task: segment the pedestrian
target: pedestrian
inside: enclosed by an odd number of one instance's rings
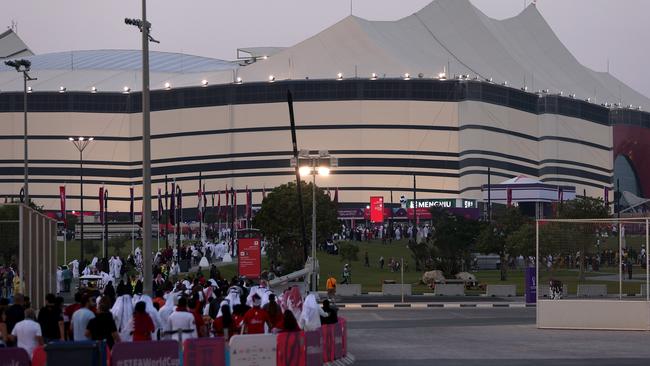
[[[227,342],[231,336],[234,335],[234,321],[231,312],[230,307],[227,301],[222,301],[220,311],[213,323],[213,333],[217,336],[225,337],[224,338]]]
[[[40,309],[37,319],[42,331],[42,335],[45,343],[49,343],[51,341],[64,341],[64,326],[63,315],[60,307],[56,303],[56,295],[50,293],[45,296],[46,305]]]
[[[86,331],[89,321],[95,317],[94,313],[90,310],[92,306],[92,302],[90,298],[87,294],[83,294],[81,298],[81,308],[74,312],[71,321],[71,325],[73,336],[74,341],[90,340],[86,335]]]
[[[328,278],[326,282],[326,286],[327,294],[328,298],[334,298],[336,293],[336,287],[337,283],[336,279],[331,272],[330,274],[329,272]]]
[[[261,298],[258,294],[254,294],[252,298],[253,300],[253,307],[246,312],[243,319],[243,324],[242,333],[247,334],[264,334],[265,330],[264,325],[266,324],[270,330],[272,327],[268,313],[263,309],[261,309]]]
[[[16,343],[18,348],[23,348],[27,353],[31,359],[34,349],[39,345],[43,345],[43,339],[40,325],[35,321],[36,317],[35,313],[33,309],[28,308],[24,310],[24,320],[22,320],[15,325],[11,333],[11,340]]]
[[[328,299],[323,300],[322,310],[326,313],[327,313],[327,316],[321,316],[321,324],[336,324],[338,321],[337,314],[338,310]]]
[[[147,314],[146,303],[143,301],[138,301],[135,306],[132,320],[133,324],[132,326],[133,332],[133,341],[149,341],[152,339],[151,334],[155,331],[155,327],[153,321],[148,313]]]
[[[178,304],[174,312],[169,316],[168,329],[166,329],[166,333],[172,335],[172,338],[178,337],[177,339],[182,343],[185,339],[196,338],[198,337],[194,315],[188,311],[187,306],[188,302],[186,297],[183,296],[178,299]]]
[[[14,303],[7,308],[6,315],[6,320],[7,330],[10,335],[13,329],[16,324],[24,319],[24,314],[25,308],[24,303],[25,299],[23,294],[19,293],[14,293]]]
[[[306,331],[320,330],[321,326],[320,317],[326,317],[330,314],[325,313],[318,305],[316,298],[314,294],[309,294],[305,299],[300,317],[299,324],[300,328]]]
[[[284,318],[281,310],[279,306],[276,301],[276,297],[275,294],[269,294],[269,301],[264,307],[264,309],[268,314],[271,326],[269,327],[271,330],[276,329],[282,329],[283,323]]]
[[[349,263],[344,265],[343,274],[343,279],[342,284],[350,284],[351,282],[351,271]]]
[[[86,336],[90,339],[97,341],[105,341],[110,350],[113,346],[113,344],[121,342],[117,329],[115,321],[111,312],[110,313],[111,305],[110,299],[103,296],[99,303],[99,311],[94,318],[89,321],[86,330]]]
[[[370,267],[369,260],[369,256],[368,251],[365,251],[364,258],[364,266],[366,267]]]
[[[383,269],[384,267],[385,261],[383,256],[380,256],[379,261],[379,265],[380,269]]]

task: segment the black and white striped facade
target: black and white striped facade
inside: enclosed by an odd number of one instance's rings
[[[625,113],[564,96],[531,93],[482,81],[421,79],[350,79],[342,80],[301,80],[201,86],[151,91],[153,194],[166,178],[176,179],[187,196],[183,206],[196,208],[196,193],[200,172],[208,193],[223,191],[227,185],[240,191],[239,204],[244,204],[244,187],[252,188],[254,205],[261,203],[262,191],[296,179],[289,161],[292,155],[286,94],[290,89],[294,96],[298,143],[300,149],[327,150],[340,159],[331,176],[317,178],[317,185],[339,189],[339,202],[365,205],[372,196],[412,197],[413,174],[417,176],[417,198],[452,198],[481,199],[480,186],[487,183],[487,167],[491,167],[493,184],[521,174],[547,182],[575,186],[579,194],[602,197],[604,187],[613,188],[612,126],[616,123],[649,122],[648,113],[626,109]],[[98,210],[98,187],[107,186],[111,200],[110,211],[129,211],[129,185],[135,186],[136,200],[141,200],[141,93],[35,92],[28,94],[29,122],[30,196],[47,209],[59,209],[58,185],[67,185],[69,211],[79,208],[79,153],[66,138],[70,136],[94,136],[94,140],[84,153],[85,209]],[[0,92],[0,196],[17,196],[23,181],[23,118],[22,92]]]

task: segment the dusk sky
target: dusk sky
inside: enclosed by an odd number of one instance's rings
[[[350,14],[350,0],[188,0],[184,1],[150,0],[148,4],[148,16],[153,25],[153,34],[162,44],[151,46],[152,50],[179,52],[224,59],[235,59],[237,47],[264,46],[290,46],[317,33]],[[650,0],[537,0],[538,9],[562,41],[578,60],[586,66],[599,71],[605,71],[609,59],[611,73],[638,91],[650,97],[650,76],[645,70],[650,54],[650,23],[646,20],[650,11]],[[13,19],[18,25],[18,33],[36,54],[59,51],[94,49],[132,49],[140,47],[140,38],[134,30],[123,23],[125,17],[140,17],[140,0],[67,0],[61,1],[39,0],[3,2],[0,25],[9,26]],[[394,20],[411,14],[428,4],[431,0],[353,0],[353,15],[372,20]],[[520,12],[532,0],[470,0],[473,4],[489,16],[500,19],[513,16]]]

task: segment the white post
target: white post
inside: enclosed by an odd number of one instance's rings
[[[645,301],[650,301],[650,261],[648,261],[648,246],[650,243],[650,239],[648,239],[648,234],[650,234],[648,227],[650,220],[645,219]]]
[[[540,304],[538,300],[539,298],[539,254],[540,256],[539,249],[539,220],[536,220],[536,248],[535,263],[534,261],[536,273],[535,276],[537,277],[535,278],[536,284],[536,318],[537,326],[539,329],[540,321],[539,317],[540,309]]]
[[[623,276],[622,269],[623,264],[622,249],[622,234],[621,230],[622,226],[620,220],[618,223],[618,227],[619,243],[618,250],[619,256],[618,254],[619,260],[619,300],[623,299],[622,298],[622,280]]]
[[[403,256],[401,259],[401,263],[400,267],[401,271],[401,302],[404,303],[404,261]]]

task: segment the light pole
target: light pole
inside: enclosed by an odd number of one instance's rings
[[[28,73],[31,67],[31,61],[23,59],[16,60],[11,60],[5,61],[5,64],[10,67],[14,67],[17,72],[23,73],[24,89],[23,101],[24,113],[24,203],[29,205],[28,173],[28,137],[27,114],[27,81],[37,80],[37,78],[32,78]]]
[[[316,243],[317,237],[316,233],[317,227],[316,223],[317,218],[316,211],[316,175],[328,176],[330,172],[330,167],[338,167],[338,159],[331,156],[327,150],[322,150],[316,155],[310,155],[307,150],[301,150],[297,162],[294,157],[291,160],[291,166],[299,166],[299,174],[304,177],[311,175],[313,184],[312,191],[312,222],[311,255],[311,280],[310,291],[318,291],[318,267],[316,256]]]
[[[93,137],[86,138],[84,137],[73,138],[72,136],[67,139],[76,147],[79,152],[80,162],[80,262],[83,262],[84,256],[84,209],[83,204],[84,200],[83,185],[83,152],[86,148],[94,139]]]
[[[143,233],[142,239],[143,249],[143,287],[144,293],[152,295],[152,270],[151,266],[152,262],[151,253],[152,249],[151,216],[151,157],[150,136],[149,73],[149,41],[159,43],[149,34],[151,26],[146,17],[146,0],[142,0],[142,20],[136,19],[125,18],[125,24],[138,27],[142,35],[142,78],[143,84],[142,89],[143,137],[143,161],[142,165],[143,177],[143,207],[142,219]]]

